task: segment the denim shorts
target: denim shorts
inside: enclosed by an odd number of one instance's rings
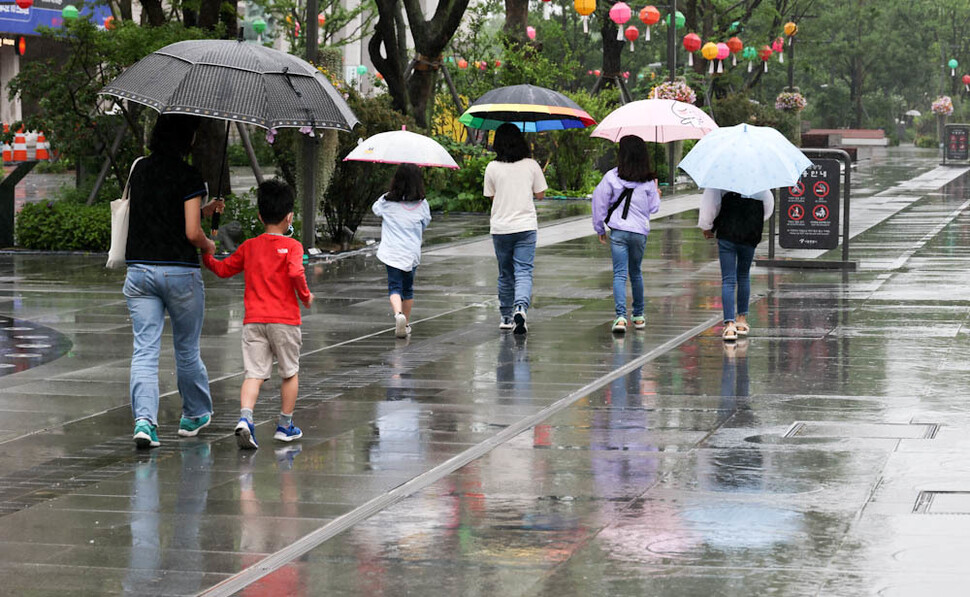
[[[397,294],[401,296],[402,300],[409,300],[413,298],[413,284],[416,268],[409,271],[404,271],[385,264],[387,272],[388,284],[388,294],[391,295]]]

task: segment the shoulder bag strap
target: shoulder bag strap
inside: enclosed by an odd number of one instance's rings
[[[604,224],[608,223],[612,215],[622,202],[624,204],[624,208],[620,219],[627,219],[628,214],[633,192],[633,188],[625,188],[618,197],[617,201],[612,204],[609,209],[604,220]]]
[[[122,200],[128,200],[129,198],[130,180],[136,164],[146,156],[140,156],[134,160],[130,168],[129,175],[122,193]]]

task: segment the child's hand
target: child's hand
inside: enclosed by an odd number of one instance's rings
[[[302,300],[303,304],[306,308],[310,308],[313,302],[315,297],[313,293],[311,292],[306,300]]]

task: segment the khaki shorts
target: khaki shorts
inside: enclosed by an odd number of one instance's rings
[[[252,323],[243,325],[242,340],[242,352],[246,379],[266,379],[270,377],[274,356],[278,363],[278,370],[281,378],[287,379],[297,374],[299,370],[299,358],[302,341],[301,327],[296,325],[265,323]]]

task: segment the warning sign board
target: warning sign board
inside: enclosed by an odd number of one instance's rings
[[[812,159],[813,165],[806,170],[796,185],[781,190],[779,241],[780,246],[784,248],[833,249],[839,246],[839,223],[840,161],[832,159]]]
[[[961,161],[967,160],[970,155],[970,148],[968,148],[968,139],[970,139],[970,126],[964,125],[948,125],[946,128],[946,160]]]

